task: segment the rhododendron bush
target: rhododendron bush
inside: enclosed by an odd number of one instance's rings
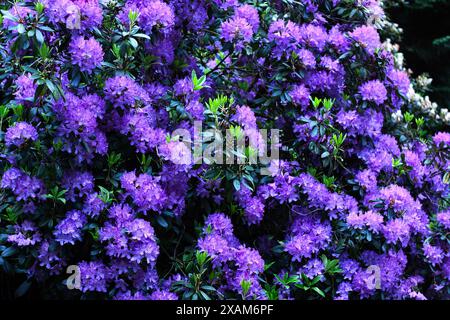
[[[385,17],[381,2],[374,0],[171,0],[45,0],[2,2],[0,41],[0,268],[4,286],[13,288],[6,295],[52,298],[97,299],[439,299],[450,298],[450,176],[448,119],[428,110],[415,79],[411,78],[389,38],[392,26]],[[243,148],[230,151],[222,140],[212,139],[212,133],[226,131],[246,142]],[[193,141],[181,137],[177,132],[191,133]],[[231,156],[237,161],[224,163],[220,157]],[[265,137],[261,128],[273,133]]]

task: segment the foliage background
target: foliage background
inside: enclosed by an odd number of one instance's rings
[[[294,139],[297,137],[291,133],[293,138],[289,141],[300,140],[295,148],[301,152],[296,152],[294,148],[289,150],[291,159],[300,161],[303,166],[301,170],[307,170],[315,179],[306,174],[299,175],[300,171],[295,166],[294,169],[286,167],[286,174],[278,176],[279,187],[276,188],[275,195],[272,200],[277,200],[270,212],[270,218],[266,218],[260,226],[250,226],[244,223],[242,218],[246,218],[245,214],[252,213],[255,201],[260,208],[260,195],[250,196],[248,193],[241,197],[246,199],[247,203],[236,205],[237,202],[246,202],[241,200],[237,201],[233,198],[239,191],[244,194],[244,186],[241,182],[241,171],[228,170],[224,175],[222,190],[226,200],[221,206],[216,205],[211,201],[188,201],[189,208],[182,218],[173,216],[171,212],[159,212],[157,215],[153,214],[146,218],[148,219],[158,235],[161,251],[156,265],[160,275],[167,275],[174,271],[182,270],[189,275],[189,279],[181,279],[180,281],[172,281],[176,290],[184,297],[199,297],[196,291],[194,295],[192,289],[198,289],[196,284],[200,283],[205,286],[205,283],[220,287],[222,280],[232,287],[234,285],[234,292],[230,293],[229,297],[246,298],[244,291],[248,292],[248,285],[245,282],[241,286],[231,283],[235,280],[233,270],[230,277],[224,276],[220,269],[212,266],[211,259],[196,251],[196,239],[212,231],[206,222],[202,230],[202,223],[204,217],[201,214],[219,211],[229,213],[233,221],[235,233],[239,235],[239,239],[249,247],[242,249],[243,254],[236,255],[235,259],[248,256],[252,258],[243,264],[256,265],[256,274],[261,274],[261,279],[264,280],[264,292],[270,299],[291,295],[296,298],[319,298],[326,295],[330,296],[336,294],[335,281],[339,278],[342,281],[341,270],[339,270],[338,259],[334,259],[334,253],[325,251],[327,255],[318,255],[313,263],[323,264],[327,277],[322,278],[319,275],[311,281],[304,273],[301,278],[298,276],[290,277],[285,268],[292,268],[287,271],[298,272],[300,260],[291,259],[291,257],[283,251],[284,244],[277,246],[275,240],[283,240],[285,236],[284,232],[291,222],[289,202],[292,200],[285,201],[285,194],[277,194],[278,191],[285,191],[288,196],[293,192],[293,198],[299,196],[296,191],[291,188],[292,183],[286,183],[283,179],[285,176],[287,179],[300,180],[310,177],[312,180],[304,179],[320,191],[320,196],[326,195],[330,197],[318,197],[316,205],[319,212],[328,215],[331,212],[338,201],[336,199],[342,200],[344,206],[350,202],[346,201],[348,198],[341,198],[341,195],[348,193],[360,198],[364,192],[355,182],[349,183],[347,178],[351,178],[354,172],[347,173],[337,165],[344,161],[340,157],[344,157],[348,166],[351,166],[355,171],[360,169],[360,164],[350,149],[346,149],[354,144],[358,146],[359,140],[348,138],[343,148],[341,148],[345,139],[342,132],[330,125],[329,127],[322,125],[322,118],[326,118],[324,122],[327,123],[331,108],[334,113],[332,100],[317,100],[314,102],[314,110],[308,110],[309,116],[312,115],[320,119],[308,118],[303,119],[297,114],[298,108],[290,105],[290,94],[287,87],[296,82],[291,82],[291,65],[280,63],[280,61],[272,61],[274,67],[277,71],[273,79],[265,79],[257,100],[253,101],[253,96],[245,97],[245,93],[249,88],[245,86],[245,81],[239,82],[236,85],[242,84],[243,87],[239,88],[238,96],[241,90],[244,92],[241,101],[252,101],[253,107],[264,117],[264,110],[260,110],[259,106],[262,105],[266,107],[275,105],[280,108],[274,108],[269,111],[286,113],[284,106],[286,103],[293,108],[287,114],[286,119],[294,123],[299,120],[306,122],[302,124],[308,131],[303,136],[306,136],[307,140]],[[105,203],[109,205],[116,201],[115,197],[120,197],[122,192],[119,187],[119,177],[126,171],[137,169],[138,171],[153,174],[152,170],[160,170],[161,163],[158,160],[150,164],[151,158],[146,158],[146,155],[135,157],[133,146],[132,148],[125,137],[118,135],[110,135],[114,139],[111,144],[115,149],[114,151],[122,152],[125,158],[123,167],[121,162],[119,167],[117,153],[108,153],[107,161],[99,156],[94,163],[92,170],[96,176],[97,182],[99,179],[101,182],[97,184],[100,189],[98,197]],[[20,255],[12,247],[2,247],[3,261],[13,261],[16,271],[22,273],[20,276],[8,275],[5,280],[5,275],[0,273],[1,280],[1,296],[13,296],[17,287],[22,294],[25,293],[27,297],[42,297],[44,293],[47,298],[58,294],[56,290],[47,290],[46,283],[41,286],[30,285],[30,281],[24,281],[24,274],[31,270],[29,267],[33,262],[35,252],[27,249],[20,250]],[[402,144],[402,147],[408,149],[414,143],[421,146],[421,140],[430,143],[429,139],[435,133],[447,129],[442,123],[422,119],[419,114],[412,115],[406,111],[400,124],[393,124],[389,117],[390,115],[386,109],[386,126],[382,132],[392,133]],[[139,68],[142,65],[153,69],[152,61],[145,60],[143,56],[134,53],[137,46],[137,40],[133,41],[126,36],[124,41],[120,35],[117,42],[129,49],[129,54],[126,50],[108,50],[108,62],[114,59],[115,65],[110,64],[105,66],[103,73],[97,77],[85,77],[82,82],[93,82],[93,86],[103,88],[103,78],[114,71],[107,68],[117,68],[117,71],[122,71],[129,68],[131,72],[140,75],[143,74]],[[372,232],[365,230],[360,234],[356,229],[348,228],[343,221],[337,221],[333,227],[343,231],[335,233],[355,240],[353,245],[354,256],[358,258],[362,250],[374,244],[375,250],[382,251],[381,260],[386,260],[386,264],[391,263],[395,266],[397,259],[404,259],[403,253],[397,255],[392,263],[390,257],[386,254],[387,248],[401,249],[401,246],[395,242],[391,245],[382,243],[385,240],[371,242]],[[44,214],[41,215],[43,226],[51,230],[57,221],[64,221],[67,207],[75,207],[81,205],[81,203],[71,203],[66,207],[66,201],[64,193],[56,186],[56,189],[52,188],[46,196],[47,200],[40,208]],[[409,175],[415,168],[422,168],[421,160],[411,165],[404,164],[404,159],[397,158],[391,163],[389,155],[385,156],[388,159],[387,167],[395,167],[391,176],[389,173],[380,179],[380,184],[390,184],[395,182],[405,186],[411,190],[411,194],[416,198],[423,186],[414,183],[418,181],[409,181]],[[84,260],[101,256],[104,258],[102,249],[104,248],[98,243],[98,230],[105,221],[97,221],[93,224],[86,225],[86,240],[77,245],[75,250],[71,250],[67,256],[72,260],[67,262]],[[441,291],[433,283],[439,282],[440,273],[432,269],[428,260],[430,255],[424,255],[422,252],[408,248],[411,252],[408,252],[414,258],[405,276],[410,277],[410,272],[414,274],[417,270],[424,274],[426,280],[424,286],[433,292],[429,296],[443,296],[445,293],[439,293]],[[228,96],[237,91],[235,87],[237,82],[233,80],[242,78],[240,72],[246,71],[245,68],[236,68],[236,74],[228,73],[225,67],[223,74],[213,72],[208,76],[208,81],[214,82]],[[188,84],[193,83],[195,88],[198,83],[201,90],[205,79],[201,80],[193,73],[191,78],[190,67],[177,60],[170,67],[176,76],[167,83],[172,86],[172,80],[178,79],[176,84],[183,83],[186,80]],[[185,116],[184,105],[188,101],[184,101],[184,93],[182,95],[172,94],[171,90],[159,107],[169,107],[171,117],[176,122]],[[215,30],[219,28],[220,20],[212,27],[213,35],[201,39],[197,46],[186,45],[179,51],[186,56],[200,56],[200,58],[210,58],[211,53],[205,49],[204,40],[206,43],[220,40],[215,38],[216,34]],[[372,65],[370,62],[367,65],[360,63],[351,64],[350,71],[358,71],[360,77],[358,81],[352,81],[351,90],[356,93],[358,82],[367,80],[368,72],[365,67],[373,68],[371,72],[384,74],[383,66]],[[256,52],[255,56],[268,54],[260,51],[261,47],[250,44],[245,47],[244,53],[236,52],[236,55],[231,57],[236,64],[243,63],[247,65],[245,60]],[[267,265],[261,266],[261,258],[252,248],[259,238],[269,235],[271,238],[267,244],[264,238],[258,243],[264,249],[267,246],[278,250],[267,250]],[[434,200],[427,204],[427,214],[433,217],[437,210],[445,209],[444,199],[439,200],[439,192],[430,193]],[[225,106],[237,114],[236,107],[225,97],[225,102],[221,104],[226,113],[221,116],[224,124],[235,124],[233,114],[229,114]],[[13,234],[15,231],[12,227],[17,217],[11,209],[8,216],[8,210],[5,210],[5,234]],[[446,237],[448,236],[438,224],[436,231],[433,235],[433,240],[440,244],[442,239],[443,247],[446,251],[449,243]],[[15,123],[22,115],[22,109],[13,104],[14,116],[8,117],[8,121]],[[209,110],[208,119],[213,126],[219,122],[212,115],[216,116],[217,108],[215,112],[211,112],[213,103],[210,101],[207,103]],[[427,160],[430,170],[437,170],[436,174],[440,180],[444,161],[435,168],[432,159]],[[79,87],[79,72],[69,65],[69,70],[73,71],[69,77],[73,80],[74,87]],[[252,178],[255,176],[253,172],[248,172],[249,180],[251,183],[258,183],[262,188],[271,181],[262,179],[260,181]],[[40,175],[53,182],[53,172],[59,181],[60,172],[50,167],[49,174],[46,173]],[[65,159],[58,154],[53,161],[56,163],[60,162],[64,166],[70,162],[72,157],[65,155]],[[271,8],[267,8],[267,14],[264,15],[265,19],[262,21],[266,27],[273,22]],[[393,191],[393,197],[400,197],[406,193],[406,202],[410,202],[411,197],[406,189],[400,189],[399,194],[395,194],[396,190],[387,189]],[[322,230],[329,230],[328,222],[322,226],[320,223],[313,223],[307,227],[313,230],[323,227]],[[214,11],[214,15],[223,21],[228,19],[228,13],[222,11]],[[205,178],[206,180],[219,174],[223,174],[219,168],[213,168]],[[45,67],[47,51],[43,45],[38,51],[38,54],[43,57],[43,64]],[[298,12],[289,6],[296,1],[283,1],[291,10],[293,19],[302,19],[293,13]],[[52,144],[50,140],[39,146],[40,156],[46,153],[45,147]],[[403,280],[403,269],[398,276],[396,274],[390,289],[395,288],[395,282]],[[364,20],[364,13],[360,12],[361,16],[355,16],[353,22],[357,25]],[[205,94],[205,99],[202,102],[206,102],[209,97],[215,97],[214,93],[203,89],[202,94]],[[441,154],[443,158],[445,155],[443,150],[438,151],[437,147],[430,147],[431,154]],[[96,297],[96,290],[87,290],[83,297]],[[41,86],[53,92],[55,88],[51,81]],[[13,207],[17,204],[10,193],[4,192]],[[64,56],[66,44],[63,43],[55,48],[61,50],[58,53]],[[187,96],[200,100],[199,95],[194,92],[188,92]],[[60,290],[63,286],[62,282],[54,281],[53,286]],[[348,247],[344,240],[338,243],[339,250]],[[343,13],[351,15],[353,11],[351,6],[349,8],[343,8]],[[395,219],[395,214],[390,208],[388,214],[392,222]],[[301,201],[309,207],[311,201],[307,201],[304,193]],[[49,212],[61,219],[48,218],[44,216]],[[370,140],[360,143],[371,150]],[[193,43],[199,40],[195,33],[190,35]],[[72,293],[75,298],[79,298],[79,294],[75,292],[70,293],[69,295],[63,297],[70,298]],[[419,247],[426,243],[424,239],[413,239],[419,242]],[[294,54],[286,60],[297,61],[298,57]],[[188,197],[195,200],[195,191],[189,192]],[[103,45],[109,47],[110,41],[103,39]],[[260,1],[260,10],[265,10],[263,1]],[[246,116],[253,118],[253,111],[247,112]],[[256,281],[255,273],[251,274],[250,280]],[[316,145],[315,140],[319,134],[321,141]],[[355,49],[363,58],[365,55],[361,50]],[[30,166],[34,171],[34,160],[30,160]],[[415,286],[404,281],[406,288]],[[259,63],[248,64],[255,69]],[[41,116],[47,121],[46,113],[43,111]],[[259,294],[263,292],[260,287],[255,286]],[[230,43],[225,43],[225,48],[230,48]],[[209,71],[197,70],[198,74],[204,74],[198,71],[203,71],[209,74]],[[264,122],[269,126],[274,125],[269,121]],[[211,298],[217,298],[219,296],[212,293]],[[243,209],[247,206],[251,209],[244,212]],[[351,96],[348,99],[356,99],[357,95]],[[427,183],[424,188],[427,192],[429,187]],[[416,68],[407,61],[409,67]],[[305,107],[310,107],[308,99]],[[128,272],[127,275],[133,276],[133,272]],[[381,64],[383,59],[375,60]],[[49,128],[53,129],[52,123],[49,123]],[[52,138],[53,131],[48,130]],[[266,268],[272,268],[265,274]],[[381,209],[384,208],[382,203],[379,204]],[[219,97],[212,101],[222,100]],[[148,73],[153,77],[156,73]],[[108,172],[107,177],[104,176],[104,172]],[[137,63],[132,60],[137,57]],[[219,57],[224,60],[223,54]],[[165,103],[170,100],[169,106]],[[29,151],[24,147],[24,152]],[[109,30],[112,34],[115,30]],[[163,73],[168,70],[160,70]],[[23,158],[26,161],[31,158]],[[101,186],[107,186],[108,190]],[[439,236],[443,238],[440,240],[437,238]],[[272,266],[272,260],[276,263]],[[407,280],[415,281],[415,278]],[[60,202],[57,206],[53,204]],[[349,4],[351,1],[344,1]],[[19,149],[18,153],[23,152]],[[319,167],[316,169],[310,167]],[[153,262],[150,269],[153,268]],[[411,209],[414,205],[409,206]],[[290,126],[290,122],[286,126]]]

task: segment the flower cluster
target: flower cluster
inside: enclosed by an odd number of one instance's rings
[[[100,66],[103,61],[104,54],[100,45],[93,37],[87,40],[81,36],[73,38],[69,47],[69,52],[71,56],[72,63],[79,66],[80,70],[89,74],[97,67]]]
[[[202,237],[198,241],[198,245],[199,249],[206,252],[212,257],[215,268],[219,268],[224,274],[224,282],[219,290],[232,290],[237,292],[246,297],[251,295],[254,298],[264,299],[265,295],[258,281],[258,276],[264,269],[264,261],[257,250],[249,248],[244,245],[240,244],[238,239],[234,236],[232,224],[229,218],[222,213],[215,213],[207,217]],[[243,291],[243,282],[247,282],[250,286],[247,290]]]
[[[22,145],[28,141],[33,141],[37,140],[38,136],[37,130],[31,125],[25,122],[16,122],[13,126],[9,127],[5,135],[5,145],[10,146],[14,145],[18,147],[22,146]]]

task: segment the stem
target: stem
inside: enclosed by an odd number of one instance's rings
[[[234,50],[231,50],[215,67],[205,74],[205,76],[206,76],[215,71],[222,65],[227,58],[233,54]]]

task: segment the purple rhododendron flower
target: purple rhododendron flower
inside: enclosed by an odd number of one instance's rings
[[[18,77],[15,82],[17,89],[15,93],[14,93],[16,100],[17,100],[23,103],[24,102],[35,99],[34,98],[37,87],[37,85],[33,82],[35,81],[31,78],[31,74],[25,74]]]
[[[292,96],[292,101],[296,104],[304,108],[306,108],[310,103],[310,98],[311,94],[309,90],[305,85],[302,84],[294,86],[290,93],[291,98]]]
[[[222,23],[222,36],[226,42],[231,42],[236,41],[236,47],[241,47],[247,42],[251,42],[253,34],[253,30],[247,19],[237,17],[233,19]]]
[[[81,232],[83,227],[87,221],[84,214],[77,210],[74,210],[67,213],[66,217],[61,220],[56,226],[55,229],[54,234],[56,241],[62,245],[69,244],[73,245],[76,241],[80,241],[82,238]]]
[[[425,258],[429,261],[431,265],[436,266],[434,265],[442,263],[443,259],[444,259],[445,255],[444,251],[439,247],[430,245],[431,244],[426,243],[423,247]]]
[[[380,105],[386,101],[387,97],[387,91],[385,87],[381,81],[377,80],[373,80],[363,84],[359,89],[359,92],[364,100],[367,101],[371,101],[378,105]]]
[[[13,167],[5,171],[1,180],[0,187],[4,189],[10,189],[16,196],[17,201],[23,200],[34,199],[38,199],[43,196],[44,188],[42,181],[35,177],[32,177],[22,171],[18,169]]]
[[[379,35],[377,31],[371,26],[362,26],[354,29],[349,35],[350,37],[365,49],[368,53],[373,54],[376,49],[380,48],[381,44]]]
[[[412,71],[399,50],[400,30],[384,11],[393,0],[324,1],[152,0],[98,1],[94,0],[2,1],[0,108],[0,264],[5,270],[6,284],[17,274],[27,280],[17,292],[31,285],[30,297],[71,299],[162,300],[370,299],[401,300],[449,299],[450,275],[449,153],[448,110],[424,95],[431,80]],[[6,285],[0,295],[13,296],[15,288]],[[71,270],[77,272],[65,281],[63,275]]]
[[[448,211],[443,211],[437,214],[437,221],[441,224],[447,229],[450,229],[450,211],[446,210]]]
[[[252,26],[253,32],[257,32],[259,28],[260,21],[258,12],[256,8],[250,5],[246,4],[241,6],[240,6],[235,9],[235,16],[238,18],[242,18],[244,19]]]
[[[439,146],[441,145],[445,147],[450,145],[450,133],[444,132],[439,132],[433,136],[433,140],[436,145]]]
[[[104,54],[100,44],[93,38],[89,38],[87,41],[84,37],[79,36],[72,39],[69,48],[69,52],[71,56],[72,63],[79,66],[80,70],[88,73],[92,73],[95,68],[100,66],[103,61]]]
[[[398,89],[401,94],[405,95],[408,93],[410,86],[410,81],[408,76],[406,72],[398,70],[393,69],[389,71],[388,76],[388,77],[394,86]]]
[[[33,246],[41,241],[41,236],[36,227],[31,221],[25,220],[21,225],[15,226],[15,234],[9,235],[8,237],[8,241],[14,243],[18,246],[22,247],[23,246]]]
[[[20,147],[28,141],[33,141],[37,140],[38,136],[37,130],[31,125],[25,122],[16,122],[13,126],[9,127],[6,133],[5,138],[5,142],[6,146],[10,146],[14,145]]]

